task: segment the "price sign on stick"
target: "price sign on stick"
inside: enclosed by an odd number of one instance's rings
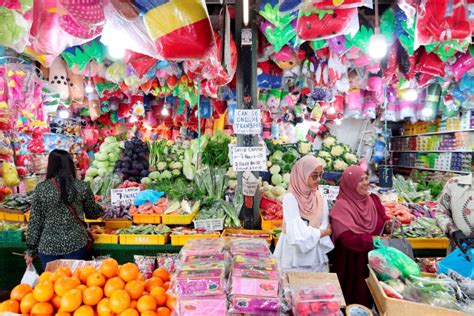
[[[328,201],[335,201],[339,193],[339,186],[320,185],[319,188],[320,193],[324,196],[325,196]]]
[[[252,172],[248,171],[245,171],[242,176],[242,185],[243,195],[246,196],[254,196],[258,187],[259,182]]]
[[[233,167],[236,172],[241,171],[267,171],[266,158],[266,147],[234,147],[232,151],[232,163]]]
[[[133,188],[113,189],[111,191],[111,201],[112,205],[121,205],[128,206],[132,205],[135,198],[138,194],[140,191],[140,189],[136,187],[131,187]]]

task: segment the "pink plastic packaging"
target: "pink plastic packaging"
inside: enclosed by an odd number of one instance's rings
[[[291,303],[294,314],[302,316],[319,315],[327,315],[325,316],[333,315],[335,316],[340,314],[341,307],[339,303],[342,299],[342,294],[340,290],[332,284],[326,283],[328,284],[322,284],[315,286],[310,286],[291,289]]]
[[[231,240],[230,247],[230,252],[232,256],[242,255],[247,256],[263,258],[267,258],[271,257],[271,253],[265,240],[261,239],[240,238],[236,238]]]
[[[208,238],[206,239],[192,239],[187,242],[183,247],[181,251],[181,255],[184,262],[188,256],[193,255],[222,255],[224,248],[225,244],[225,240],[220,238]]]
[[[208,270],[183,270],[178,272],[176,276],[176,290],[179,295],[196,296],[219,295],[224,294],[224,271],[221,269],[210,269]]]
[[[232,298],[232,311],[236,313],[243,313],[246,315],[250,314],[261,315],[278,315],[280,301],[278,297],[257,297],[249,296],[234,295]]]
[[[232,287],[231,294],[238,295],[245,295],[269,297],[277,297],[278,295],[279,284],[278,273],[277,271],[242,270],[237,269],[232,271]]]
[[[179,315],[184,316],[207,316],[211,315],[220,316],[225,316],[227,312],[227,299],[225,295],[218,295],[220,296],[198,297],[200,298],[192,297],[180,297],[178,302],[179,308]]]

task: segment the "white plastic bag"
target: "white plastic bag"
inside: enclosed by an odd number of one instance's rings
[[[35,286],[39,279],[39,276],[33,264],[29,264],[31,265],[28,265],[20,283],[23,284],[27,284],[33,287]]]

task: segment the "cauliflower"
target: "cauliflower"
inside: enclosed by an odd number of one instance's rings
[[[171,172],[172,175],[175,176],[179,176],[181,173],[179,169],[173,169]]]
[[[353,154],[351,153],[347,153],[343,156],[345,160],[348,164],[356,164],[358,160],[357,161],[357,157]]]
[[[318,155],[319,157],[324,159],[329,158],[331,158],[331,154],[329,152],[321,150],[322,151],[319,151]]]
[[[159,162],[157,166],[158,171],[162,171],[166,169],[167,165],[166,162]]]
[[[342,146],[338,145],[336,146],[334,146],[331,150],[331,154],[333,157],[337,157],[341,156],[344,152],[344,150]]]
[[[330,148],[331,147],[335,145],[336,143],[336,138],[331,136],[327,137],[323,140],[323,146],[326,147]]]
[[[337,171],[343,171],[349,166],[342,160],[338,159],[334,161],[334,170]]]

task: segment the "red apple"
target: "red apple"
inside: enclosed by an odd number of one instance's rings
[[[340,310],[340,305],[336,302],[330,302],[326,303],[326,309],[331,312],[336,312]]]

